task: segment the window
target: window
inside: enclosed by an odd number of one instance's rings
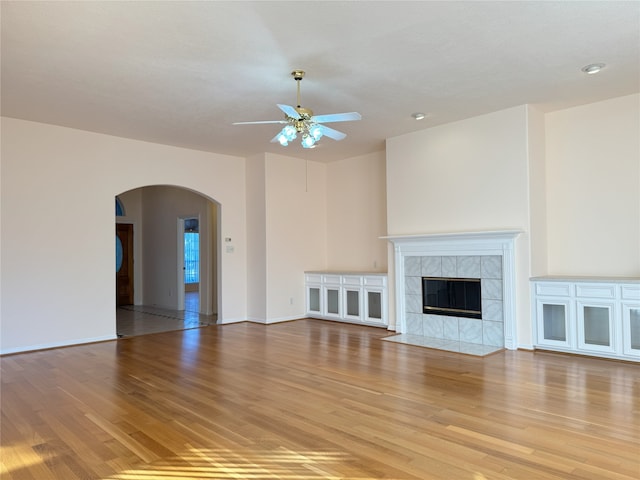
[[[185,219],[184,246],[184,280],[185,284],[199,283],[199,230],[198,219]]]

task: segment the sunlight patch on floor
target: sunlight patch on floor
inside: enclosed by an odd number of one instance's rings
[[[44,463],[44,459],[34,451],[31,445],[25,444],[21,444],[19,445],[10,445],[0,447],[0,479],[3,474],[8,474],[16,470],[28,468]]]
[[[192,479],[280,479],[303,480],[331,479],[336,480],[348,478],[352,480],[373,480],[373,477],[362,475],[363,471],[357,467],[362,461],[342,452],[334,451],[307,451],[297,452],[282,447],[274,450],[250,450],[202,449],[190,448],[185,454],[155,462],[137,469],[132,469],[117,473],[104,480],[146,480],[154,478],[161,478],[165,480]]]

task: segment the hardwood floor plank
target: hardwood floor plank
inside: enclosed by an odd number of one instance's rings
[[[560,354],[504,351],[487,357],[475,357],[382,341],[388,332],[380,329],[313,320],[302,320],[267,326],[245,323],[127,338],[116,341],[0,357],[1,380],[0,473],[3,479],[90,479],[119,480],[149,478],[286,479],[501,480],[637,480],[640,476],[640,365]]]
[[[136,440],[129,434],[119,426],[110,422],[101,416],[90,413],[86,413],[86,417],[124,446],[143,461],[146,462],[150,462],[159,459],[160,457]]]

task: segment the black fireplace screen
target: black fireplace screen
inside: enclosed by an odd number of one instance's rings
[[[481,319],[481,284],[480,279],[460,278],[422,277],[423,313],[473,318]]]

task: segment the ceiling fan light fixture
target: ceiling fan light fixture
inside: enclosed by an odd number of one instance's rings
[[[283,133],[286,137],[288,141],[294,140],[297,136],[295,127],[291,125],[288,125],[284,127],[282,131]]]
[[[303,147],[306,148],[311,148],[315,147],[315,143],[316,141],[312,136],[308,134],[304,134],[301,141]]]
[[[289,142],[295,139],[297,135],[295,127],[291,125],[286,125],[281,131],[277,137],[277,141],[283,146],[287,146]]]
[[[322,138],[323,134],[322,129],[319,125],[315,124],[309,128],[309,133],[313,138],[316,142]]]

